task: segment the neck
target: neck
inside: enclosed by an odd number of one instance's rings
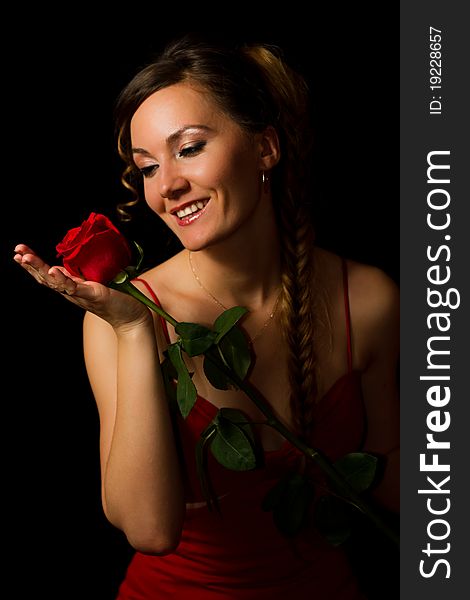
[[[203,287],[222,304],[228,308],[235,305],[242,306],[254,311],[264,307],[267,302],[272,302],[273,296],[279,291],[280,281],[280,252],[279,237],[274,215],[272,211],[267,219],[265,214],[262,224],[255,218],[244,224],[240,229],[224,240],[202,250],[191,253],[192,266]]]

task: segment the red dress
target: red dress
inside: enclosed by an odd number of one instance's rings
[[[119,590],[118,600],[284,600],[290,596],[296,600],[362,600],[355,577],[343,551],[328,544],[319,533],[312,529],[292,539],[284,538],[274,525],[271,512],[264,512],[261,507],[264,496],[286,472],[298,469],[304,455],[286,440],[279,450],[264,452],[265,465],[252,471],[238,472],[225,469],[208,452],[208,467],[214,490],[219,498],[221,514],[209,511],[207,506],[187,509],[180,543],[175,552],[164,556],[153,556],[135,552]],[[348,372],[341,376],[316,405],[315,426],[311,444],[333,460],[361,448],[365,431],[365,413],[362,397],[359,372],[352,369],[350,322],[346,264],[343,260],[344,287],[347,339]],[[201,433],[216,415],[218,408],[198,395],[195,405],[185,421],[181,416],[178,421],[187,469],[187,502],[203,502],[197,475],[194,449]],[[159,300],[146,284],[154,299]]]

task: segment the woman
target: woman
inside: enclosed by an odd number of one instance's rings
[[[308,104],[305,84],[272,49],[260,45],[231,48],[184,39],[171,44],[154,63],[142,70],[121,93],[117,108],[118,145],[126,165],[124,185],[142,191],[149,206],[178,238],[184,248],[170,259],[145,272],[136,284],[178,320],[210,325],[224,309],[237,305],[250,309],[242,324],[255,359],[249,378],[285,425],[333,460],[360,449],[381,456],[385,464],[383,475],[372,495],[385,509],[398,510],[398,405],[396,375],[398,348],[398,293],[395,283],[380,269],[346,259],[316,246],[308,206]],[[222,516],[209,511],[197,483],[194,455],[195,444],[220,407],[239,408],[255,423],[263,420],[261,413],[241,391],[218,391],[206,380],[200,357],[186,359],[199,395],[192,413],[174,429],[158,365],[169,342],[177,340],[175,332],[135,299],[99,284],[72,277],[61,267],[48,267],[29,247],[18,245],[14,259],[42,283],[67,294],[65,298],[85,309],[84,346],[88,374],[99,411],[103,509],[109,521],[124,532],[136,552],[118,593],[121,600],[134,598],[277,599],[294,592],[297,598],[363,599],[344,552],[329,545],[314,528],[292,540],[282,536],[261,504],[268,491],[287,472],[308,470],[303,457],[274,430],[260,424],[254,428],[264,451],[264,466],[238,474],[210,461],[209,465]]]

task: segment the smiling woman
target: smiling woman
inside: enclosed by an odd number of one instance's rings
[[[130,128],[134,164],[144,176],[144,193],[146,201],[178,237],[185,248],[196,251],[230,236],[249,220],[252,230],[275,228],[274,211],[269,193],[263,193],[260,174],[273,168],[279,160],[279,145],[276,131],[271,127],[257,134],[246,131],[221,110],[210,96],[194,83],[188,81],[163,88],[143,101],[132,117]],[[246,236],[244,228],[239,234]]]
[[[385,510],[398,511],[398,289],[381,269],[334,253],[317,245],[311,215],[311,131],[307,88],[301,76],[288,66],[279,50],[262,44],[230,45],[184,37],[170,44],[157,59],[139,72],[121,92],[116,109],[118,148],[125,165],[122,183],[134,192],[134,200],[119,207],[124,216],[141,198],[179,240],[182,251],[147,270],[134,284],[180,321],[210,326],[226,307],[237,305],[249,309],[241,323],[253,360],[248,379],[282,424],[332,461],[362,450],[377,456],[383,466],[370,498]],[[87,371],[100,416],[100,445],[103,509],[110,522],[124,532],[135,551],[119,590],[118,599],[280,600],[293,593],[299,599],[359,600],[366,596],[342,548],[330,545],[309,514],[300,533],[290,537],[282,534],[266,503],[268,492],[287,478],[304,477],[320,496],[325,483],[320,475],[275,429],[266,425],[259,409],[238,389],[223,390],[213,387],[200,356],[184,357],[199,395],[189,417],[172,421],[159,366],[170,344],[179,339],[176,331],[134,300],[100,284],[71,277],[67,270],[48,266],[27,247],[19,245],[15,259],[28,270],[39,273],[42,284],[68,289],[67,299],[85,309],[84,344]],[[229,471],[209,457],[208,465],[222,515],[210,512],[198,482],[195,454],[198,437],[209,426],[220,408],[238,409],[253,423],[261,458],[256,468],[242,472]]]

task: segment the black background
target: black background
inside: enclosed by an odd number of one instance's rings
[[[290,4],[290,13],[267,14],[256,19],[240,6],[220,14],[215,10],[189,14],[186,8],[152,14],[143,6],[129,14],[98,20],[90,13],[29,16],[27,28],[22,20],[11,21],[15,42],[3,48],[3,191],[0,260],[6,358],[3,380],[4,547],[8,555],[4,579],[15,587],[14,597],[31,597],[27,591],[42,590],[47,598],[94,598],[112,600],[131,552],[122,534],[107,523],[101,511],[99,483],[98,417],[84,369],[81,344],[82,313],[61,296],[40,287],[10,259],[18,242],[28,243],[47,260],[55,261],[55,247],[67,230],[80,224],[91,211],[102,212],[115,220],[114,206],[127,197],[119,184],[121,166],[114,148],[112,110],[118,91],[167,39],[188,31],[223,30],[229,21],[239,37],[279,44],[289,61],[306,75],[312,91],[315,128],[314,197],[319,244],[354,259],[379,266],[398,282],[399,251],[398,144],[398,15],[385,10],[371,15],[363,8],[348,9],[340,5],[307,15]],[[133,228],[148,254],[158,250],[156,217],[150,214]]]

